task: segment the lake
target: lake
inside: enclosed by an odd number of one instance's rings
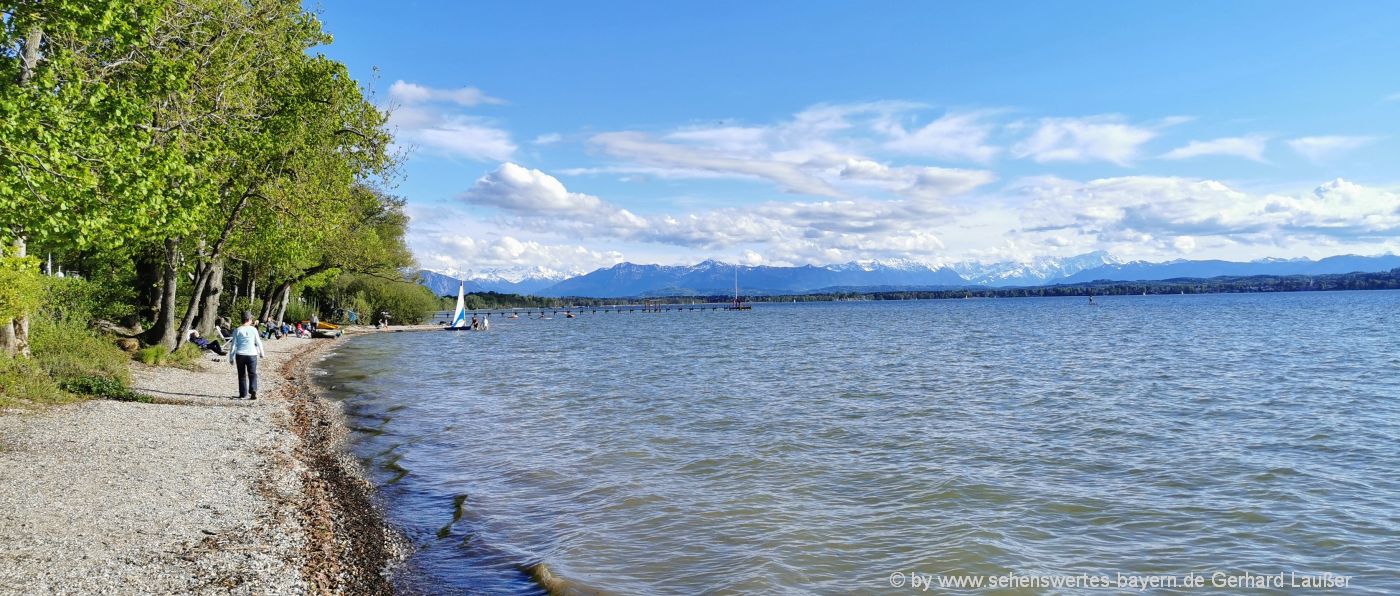
[[[1348,592],[1400,591],[1400,334],[1400,292],[1372,292],[1102,297],[1095,307],[1082,298],[759,304],[751,311],[602,314],[548,320],[492,318],[491,332],[377,334],[350,340],[322,364],[321,384],[344,405],[353,429],[352,446],[380,488],[389,517],[417,546],[398,582],[409,592],[540,593],[529,571],[542,564],[559,582],[620,593],[901,593],[890,584],[918,576],[1197,575],[1348,575]]]

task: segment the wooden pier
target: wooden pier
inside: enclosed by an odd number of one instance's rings
[[[516,315],[522,318],[552,316],[568,316],[617,314],[630,313],[658,313],[690,311],[694,312],[740,310],[751,310],[752,306],[746,302],[737,307],[731,303],[707,303],[705,304],[673,304],[566,307],[489,309],[467,310],[467,316],[485,316],[506,317]],[[447,317],[439,313],[440,320]]]

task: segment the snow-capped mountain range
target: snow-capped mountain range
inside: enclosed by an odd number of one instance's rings
[[[423,279],[422,283],[440,295],[456,294],[459,284],[464,284],[468,292],[481,292],[492,291],[502,293],[535,294],[573,276],[566,273],[543,267],[465,270],[448,269],[435,271],[424,270],[420,272]]]
[[[971,262],[956,263],[949,266],[967,281],[977,285],[1000,286],[1018,286],[1039,285],[1074,275],[1080,272],[1105,266],[1122,264],[1122,261],[1103,251],[1097,251],[1069,257],[1038,257],[1026,262],[1013,261],[990,264]]]
[[[809,265],[793,267],[735,265],[712,260],[686,266],[650,265],[623,263],[570,277],[548,269],[462,272],[421,272],[424,285],[440,295],[455,295],[460,279],[465,279],[467,291],[490,291],[548,296],[627,297],[690,295],[727,295],[734,291],[736,270],[741,291],[744,295],[777,295],[859,290],[868,291],[985,286],[1031,286],[1104,280],[1131,281],[1228,276],[1316,274],[1383,271],[1400,267],[1400,255],[1367,256],[1345,255],[1319,259],[1263,259],[1247,262],[1177,260],[1157,263],[1142,261],[1127,262],[1100,251],[1067,257],[1040,257],[1028,261],[987,264],[964,262],[938,266],[910,259],[869,260],[821,266]]]

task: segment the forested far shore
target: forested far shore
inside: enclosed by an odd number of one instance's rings
[[[262,321],[351,319],[368,322],[387,313],[396,322],[412,322],[430,312],[437,300],[402,272],[414,268],[404,237],[408,223],[402,200],[392,194],[398,163],[385,113],[345,66],[317,51],[332,41],[314,15],[292,0],[0,0],[0,221],[0,392],[14,394],[40,367],[55,383],[82,386],[125,379],[114,367],[91,371],[79,362],[55,365],[54,341],[86,343],[89,360],[112,361],[100,351],[134,343],[167,353],[179,351],[195,331],[210,338],[217,323],[249,310]]]
[[[1101,280],[1083,283],[1020,287],[982,287],[874,289],[870,288],[834,289],[803,294],[770,294],[742,296],[744,302],[773,303],[838,301],[847,300],[891,300],[1038,297],[1073,297],[1125,295],[1284,292],[1400,289],[1400,267],[1387,272],[1276,276],[1225,276],[1210,278],[1182,278],[1146,281],[1123,281]],[[480,293],[475,296],[492,296],[491,304],[471,308],[552,307],[597,307],[613,305],[729,303],[735,299],[726,294],[617,298],[590,298],[580,297],[546,298],[510,294]]]

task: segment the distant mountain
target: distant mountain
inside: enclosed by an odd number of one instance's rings
[[[934,267],[914,261],[859,261],[837,265],[788,267],[764,266],[738,266],[738,279],[743,295],[799,294],[832,287],[903,287],[907,286],[942,287],[966,285],[966,281],[951,269]],[[624,263],[565,280],[542,291],[546,296],[631,297],[674,295],[727,295],[734,291],[736,266],[711,260],[690,266],[643,265]]]
[[[1400,267],[1400,256],[1392,255],[1371,256],[1343,255],[1316,260],[1304,259],[1265,259],[1249,262],[1236,262],[1217,260],[1188,261],[1180,260],[1158,263],[1140,261],[1110,264],[1080,271],[1054,283],[1077,283],[1101,280],[1122,281],[1141,281],[1180,278],[1208,278],[1220,276],[1293,275],[1315,275],[1360,272],[1381,272]]]
[[[1042,285],[1059,281],[1085,270],[1111,265],[1121,264],[1122,261],[1101,250],[1089,253],[1068,257],[1039,257],[1023,262],[1016,261],[985,264],[970,262],[956,263],[949,266],[968,282],[976,285],[997,286],[1025,286]]]
[[[478,271],[459,271],[451,270],[440,272],[425,270],[419,271],[423,278],[422,284],[440,295],[456,295],[460,280],[466,280],[465,288],[467,292],[491,292],[521,294],[534,294],[567,278],[569,276],[541,267],[526,269],[494,269]]]
[[[457,296],[459,286],[464,283],[460,280],[450,276],[427,270],[419,271],[421,284],[440,296]],[[482,287],[473,282],[465,282],[465,288],[466,292],[477,292],[484,291]]]
[[[1096,281],[1139,281],[1230,276],[1281,275],[1314,275],[1359,272],[1381,272],[1400,267],[1400,256],[1336,256],[1315,261],[1308,259],[1263,259],[1247,263],[1216,260],[1152,262],[1124,262],[1102,251],[1067,257],[1042,257],[1030,260],[989,264],[957,263],[942,267],[911,260],[874,260],[822,266],[738,266],[741,293],[748,296],[801,294],[826,292],[923,290],[975,286],[1004,287],[1081,283]],[[440,295],[455,295],[460,279],[467,279],[466,291],[489,291],[557,297],[625,298],[655,296],[731,295],[734,290],[735,266],[712,260],[689,266],[647,265],[624,263],[572,277],[545,268],[454,272],[422,271],[424,285]]]

